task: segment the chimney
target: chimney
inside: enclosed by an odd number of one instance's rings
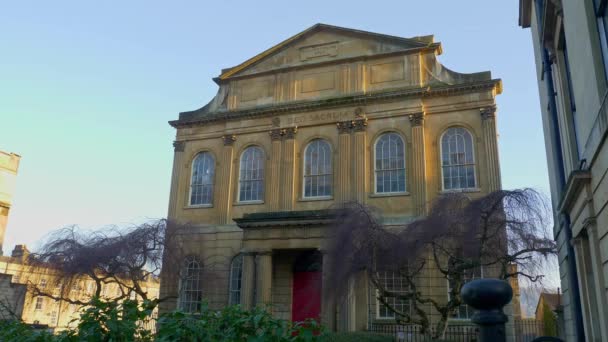
[[[14,258],[18,258],[22,260],[23,261],[28,257],[30,253],[25,244],[21,244],[19,245],[15,245],[11,255]]]

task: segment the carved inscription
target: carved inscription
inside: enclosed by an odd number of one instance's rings
[[[300,57],[302,61],[320,57],[328,56],[333,57],[337,56],[337,42],[329,43],[311,46],[304,47],[300,48]]]
[[[293,125],[309,123],[320,121],[341,121],[352,117],[353,115],[351,111],[332,111],[330,112],[314,113],[286,118],[286,125]]]

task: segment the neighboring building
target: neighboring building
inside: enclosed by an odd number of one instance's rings
[[[535,311],[535,317],[537,321],[543,321],[544,315],[546,310],[550,310],[551,312],[555,312],[559,310],[561,306],[561,294],[557,293],[553,293],[541,292]]]
[[[18,170],[20,159],[21,157],[17,154],[0,151],[0,257],[3,253],[3,249],[5,232],[8,220],[9,211],[12,203],[12,199],[15,186],[16,177]]]
[[[429,203],[443,192],[460,191],[477,197],[501,188],[495,117],[495,96],[501,92],[501,80],[491,78],[490,71],[464,75],[445,68],[436,60],[442,48],[431,36],[403,38],[321,24],[317,24],[235,67],[225,69],[213,80],[220,86],[217,94],[205,107],[181,114],[171,125],[177,129],[168,218],[193,225],[170,254],[183,256],[180,264],[164,264],[160,296],[176,296],[177,300],[163,302],[161,311],[177,309],[196,312],[204,299],[213,309],[240,302],[246,309],[256,304],[271,304],[273,313],[280,318],[298,320],[308,317],[320,317],[329,329],[364,330],[377,323],[394,322],[393,314],[377,303],[375,292],[364,276],[352,278],[347,299],[338,303],[326,278],[329,265],[322,252],[327,248],[325,231],[331,220],[331,208],[343,202],[355,200],[379,208],[387,225],[405,223],[425,214]],[[425,292],[447,302],[448,283],[435,273],[429,276]],[[381,277],[387,287],[397,291],[404,285],[397,275],[388,272]],[[466,322],[472,311],[465,306],[454,317],[456,322]]]
[[[82,306],[64,301],[56,301],[50,298],[42,296],[35,296],[31,288],[35,286],[46,293],[50,293],[56,296],[63,296],[73,300],[87,301],[92,295],[95,288],[94,280],[84,276],[68,283],[62,282],[54,269],[30,266],[27,262],[28,251],[25,245],[16,245],[10,257],[0,256],[0,318],[11,318],[11,312],[26,323],[45,325],[54,330],[62,330],[68,327],[77,325],[77,319]],[[147,292],[150,299],[159,298],[159,279],[152,279],[140,285]],[[108,284],[102,288],[102,298],[110,299],[118,297],[122,293],[117,284]]]
[[[608,8],[606,0],[520,0],[520,12],[519,23],[522,27],[531,29],[535,58],[548,163],[552,202],[555,213],[554,235],[559,247],[559,258],[566,339],[570,341],[608,341],[608,176],[608,148],[605,143],[608,126],[606,99],[608,95],[607,79],[608,71]]]

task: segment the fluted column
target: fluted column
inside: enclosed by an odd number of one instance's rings
[[[425,151],[424,126],[424,113],[417,113],[409,116],[412,133],[412,179],[412,192],[416,216],[423,216],[426,212],[426,174]]]
[[[350,120],[345,122],[338,122],[337,127],[339,135],[338,150],[339,159],[338,162],[338,180],[336,198],[338,203],[343,203],[349,201],[351,196],[350,190],[351,184],[351,165],[352,161],[351,150],[351,141],[350,137],[351,129],[351,124]]]
[[[183,168],[183,162],[185,146],[185,141],[176,141],[173,143],[174,149],[174,156],[171,181],[168,214],[168,219],[170,220],[175,219],[176,213],[178,206],[178,199],[177,194],[178,194],[180,170]]]
[[[352,129],[354,133],[353,154],[353,177],[354,183],[352,188],[353,190],[353,198],[360,203],[364,203],[367,189],[367,178],[366,173],[367,159],[366,138],[367,118],[361,118],[352,121]]]
[[[228,224],[231,220],[231,203],[232,191],[231,187],[232,183],[233,149],[233,145],[236,140],[236,135],[226,135],[222,137],[224,144],[222,151],[220,172],[218,176],[218,181],[214,193],[217,197],[218,212],[219,224]]]
[[[281,188],[280,178],[281,158],[281,148],[282,130],[278,128],[270,131],[269,133],[271,140],[271,147],[270,166],[268,180],[268,199],[270,211],[278,211],[280,207],[280,194]]]
[[[296,173],[295,164],[295,156],[296,150],[295,135],[297,131],[297,127],[291,127],[283,130],[282,162],[282,179],[281,204],[281,211],[289,211],[293,210],[295,199],[295,171]]]
[[[257,295],[256,302],[257,305],[268,305],[272,304],[272,259],[272,251],[266,251],[258,253],[258,267],[256,279],[257,279],[256,294]]]
[[[485,151],[488,173],[488,183],[489,191],[501,190],[501,183],[497,139],[497,135],[495,119],[496,106],[491,106],[480,110],[482,120],[483,140],[484,138]]]
[[[243,255],[243,259],[241,283],[241,292],[240,303],[243,309],[251,309],[253,305],[254,301],[255,275],[255,254],[250,252],[244,252]]]
[[[329,331],[336,331],[336,299],[337,291],[334,291],[335,284],[331,284],[331,261],[329,253],[322,251],[322,295],[321,322]]]

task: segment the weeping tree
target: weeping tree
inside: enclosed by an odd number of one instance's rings
[[[334,264],[332,278],[338,292],[347,290],[339,286],[356,274],[364,272],[377,290],[377,298],[394,316],[398,324],[418,324],[421,332],[435,338],[445,337],[449,319],[464,304],[460,296],[461,287],[470,279],[482,275],[507,280],[513,277],[524,278],[531,282],[539,282],[543,280],[545,260],[556,254],[556,244],[549,236],[547,227],[549,211],[544,199],[539,193],[531,189],[497,191],[475,199],[461,193],[452,193],[441,196],[432,204],[428,215],[410,223],[401,225],[386,225],[382,223],[378,211],[358,203],[349,203],[340,210],[333,231],[330,252]],[[431,294],[426,281],[430,277],[438,278],[448,286],[449,294],[447,298]],[[404,285],[398,290],[382,281],[383,272],[392,272],[400,278]],[[440,317],[435,324],[431,325],[431,314]],[[405,307],[394,303],[409,303]]]
[[[33,296],[39,296],[78,305],[88,305],[94,297],[103,297],[110,301],[118,301],[136,296],[144,300],[151,299],[146,284],[158,279],[163,259],[170,260],[166,247],[173,242],[173,233],[182,228],[165,220],[159,220],[140,224],[128,229],[110,228],[92,232],[79,230],[76,226],[65,228],[53,233],[37,252],[29,255],[26,263],[28,268],[48,269],[52,283],[46,284],[34,284],[30,282],[28,286]],[[93,285],[88,297],[73,293],[79,290],[78,285],[81,281]],[[103,290],[111,287],[118,290],[111,293]],[[157,303],[168,298],[154,298]]]

